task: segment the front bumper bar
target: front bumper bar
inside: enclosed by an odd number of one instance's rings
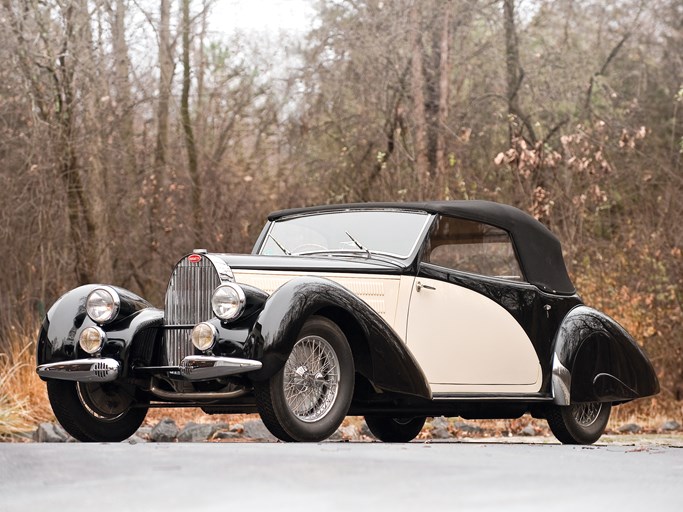
[[[182,377],[190,381],[210,380],[222,377],[244,373],[261,369],[262,365],[260,361],[246,359],[214,356],[191,355],[184,358],[180,366],[166,367],[153,367],[135,368],[139,371],[158,373],[179,372]],[[120,362],[110,358],[89,358],[39,365],[36,370],[40,378],[86,382],[109,382],[117,379],[120,373]]]
[[[119,376],[120,368],[120,363],[114,359],[108,358],[88,358],[52,363],[44,364],[37,367],[36,371],[41,378],[85,382],[109,382],[114,380]]]
[[[262,365],[260,361],[246,359],[214,356],[210,356],[192,355],[193,356],[186,356],[181,363],[180,368],[181,375],[187,379],[192,381],[199,380],[209,380],[230,375],[240,374],[261,369]]]

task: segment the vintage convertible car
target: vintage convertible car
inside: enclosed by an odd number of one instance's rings
[[[81,441],[117,441],[134,434],[150,407],[200,407],[206,414],[258,412],[269,430],[283,441],[320,441],[334,433],[346,415],[363,415],[372,433],[382,441],[406,442],[418,435],[427,416],[460,416],[466,418],[515,418],[527,413],[546,419],[556,437],[563,443],[593,443],[603,434],[612,406],[657,393],[660,386],[650,361],[629,334],[610,317],[583,304],[568,276],[558,239],[539,222],[514,207],[483,201],[351,204],[295,209],[271,213],[251,255],[217,254],[198,249],[180,260],[171,274],[162,310],[132,292],[110,285],[85,285],[68,292],[51,307],[40,331],[37,350],[38,375],[47,382],[49,399],[57,419],[70,434]]]

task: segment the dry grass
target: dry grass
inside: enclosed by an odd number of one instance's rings
[[[0,352],[0,439],[6,439],[17,434],[33,430],[40,421],[49,421],[54,419],[48,403],[44,384],[35,373],[35,341],[38,330],[37,324],[22,328],[18,327],[12,327],[6,331],[3,337],[4,352]]]
[[[45,384],[35,374],[35,341],[39,326],[35,324],[24,327],[15,327],[8,329],[2,338],[4,351],[0,353],[0,440],[17,439],[16,435],[32,431],[41,421],[55,421],[47,399]],[[671,418],[683,424],[683,405],[677,402],[664,402],[657,398],[653,398],[613,408],[608,431],[615,432],[624,423],[638,423],[646,432],[656,432],[663,422]],[[215,422],[239,423],[250,417],[256,419],[257,415],[207,415],[198,409],[190,408],[172,408],[150,409],[145,424],[152,426],[165,417],[171,417],[181,427],[189,421],[200,423]],[[483,428],[492,435],[506,435],[506,433],[515,433],[530,424],[542,435],[547,429],[544,421],[525,417],[514,420],[480,421],[467,422]],[[344,424],[360,424],[360,419],[348,418]]]

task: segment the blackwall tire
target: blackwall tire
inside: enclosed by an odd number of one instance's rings
[[[577,403],[566,406],[550,406],[546,412],[546,419],[551,430],[557,439],[564,444],[593,444],[602,436],[609,420],[611,409],[611,403],[589,402],[591,403]]]
[[[426,417],[402,418],[398,418],[373,415],[365,417],[366,424],[373,435],[378,439],[384,442],[393,443],[402,443],[411,441],[420,433],[425,423]]]
[[[55,416],[64,429],[77,440],[84,442],[117,442],[125,440],[134,434],[143,422],[147,412],[147,402],[136,400],[134,396],[134,388],[127,389],[113,383],[97,384],[88,384],[57,380],[48,380],[47,385],[48,397]],[[104,404],[105,402],[109,404],[99,409],[97,404]]]
[[[254,383],[257,407],[263,421],[272,434],[284,441],[317,442],[325,439],[335,432],[347,414],[353,395],[355,376],[353,356],[345,335],[336,324],[324,317],[314,316],[306,321],[283,368],[268,380]]]

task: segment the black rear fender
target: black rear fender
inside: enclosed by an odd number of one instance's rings
[[[556,336],[554,350],[553,379],[553,390],[556,404],[566,405],[566,391],[569,391],[570,402],[586,402],[590,401],[611,402],[622,402],[656,394],[659,390],[659,384],[653,367],[645,353],[628,333],[614,320],[601,312],[585,306],[577,306],[566,315]]]

